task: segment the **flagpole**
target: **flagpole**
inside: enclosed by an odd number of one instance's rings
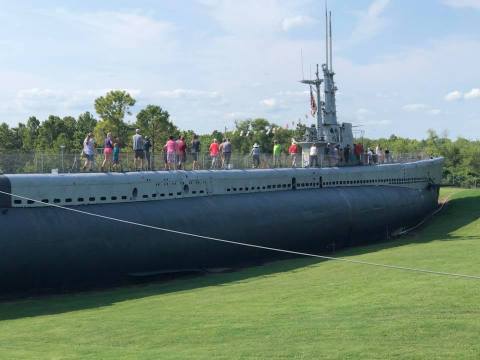
[[[315,87],[317,101],[316,110],[316,118],[317,122],[316,127],[317,132],[316,136],[318,141],[324,141],[325,137],[324,133],[323,118],[321,98],[321,94],[320,87],[323,80],[319,78],[319,65],[317,64],[316,68],[315,79],[311,80],[305,80],[299,81],[304,84],[310,85],[310,92],[312,112],[312,116],[314,116],[313,109],[314,111],[314,106],[315,99],[313,96],[311,88],[313,84]]]

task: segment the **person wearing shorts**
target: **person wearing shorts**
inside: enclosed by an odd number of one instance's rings
[[[197,134],[195,134],[191,143],[191,152],[193,160],[192,166],[192,170],[198,169],[199,168],[198,163],[200,151],[200,148],[201,144]]]
[[[213,139],[213,142],[211,143],[209,148],[211,160],[211,169],[213,169],[217,168],[218,165],[217,164],[219,152],[219,145],[217,141],[217,139]]]
[[[112,134],[109,132],[106,137],[104,141],[104,158],[103,162],[101,166],[101,170],[104,171],[106,166],[111,167],[112,163],[113,147]]]
[[[83,154],[85,157],[85,161],[84,165],[82,169],[85,170],[92,171],[92,169],[94,158],[95,149],[94,148],[94,143],[95,145],[93,134],[89,132],[83,143]]]
[[[182,135],[176,142],[176,146],[177,164],[177,169],[182,169],[184,168],[184,164],[186,160],[186,144],[185,139]]]
[[[119,166],[119,159],[120,147],[120,143],[118,138],[115,138],[113,146],[113,164],[112,168],[115,170],[117,170]]]
[[[140,129],[136,129],[136,133],[133,137],[133,149],[135,154],[134,159],[134,168],[135,170],[142,169],[143,167],[144,152],[143,147],[144,141],[142,136],[140,133]],[[138,162],[140,163],[140,167],[138,167]]]
[[[222,168],[227,169],[230,167],[230,163],[232,151],[232,145],[229,138],[226,138],[222,144],[222,151],[223,157],[222,164]]]
[[[166,149],[167,162],[168,170],[175,170],[176,164],[176,156],[177,146],[173,136],[170,136],[169,139],[165,145]]]
[[[150,150],[152,146],[151,142],[149,138],[150,137],[145,137],[145,140],[143,146],[144,153],[146,162],[146,166],[147,170],[151,170],[152,168],[151,159],[151,155]]]

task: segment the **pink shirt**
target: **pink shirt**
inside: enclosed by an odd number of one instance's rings
[[[166,144],[167,152],[168,153],[175,153],[176,149],[176,142],[172,140],[168,140]]]

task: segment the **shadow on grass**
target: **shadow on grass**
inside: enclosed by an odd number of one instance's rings
[[[284,272],[294,271],[310,265],[325,261],[317,258],[296,258],[287,260],[279,261],[226,273],[212,274],[206,276],[190,275],[186,278],[174,278],[169,281],[155,282],[126,286],[99,291],[79,292],[68,294],[41,296],[12,301],[5,301],[0,303],[0,320],[5,320],[57,314],[85,309],[104,307],[124,301],[211,286],[227,286],[232,283],[245,282],[259,277],[276,276]],[[465,236],[459,237],[451,234],[456,230],[478,219],[480,215],[479,195],[474,194],[451,200],[445,209],[415,233],[394,240],[361,247],[347,249],[327,256],[337,257],[352,256],[364,254],[414,243],[426,243],[434,240],[441,241],[457,241],[461,239],[476,239],[476,236]]]

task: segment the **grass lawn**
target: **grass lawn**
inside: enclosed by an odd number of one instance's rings
[[[299,258],[233,272],[102,291],[44,297],[0,303],[0,359],[301,359],[387,359],[391,358],[424,359],[450,358],[457,359],[480,359],[480,280],[465,279],[373,267],[349,263],[305,258]],[[452,195],[449,205],[422,229],[416,233],[391,242],[339,252],[334,255],[373,262],[476,275],[480,275],[480,190],[445,189],[441,196]]]

